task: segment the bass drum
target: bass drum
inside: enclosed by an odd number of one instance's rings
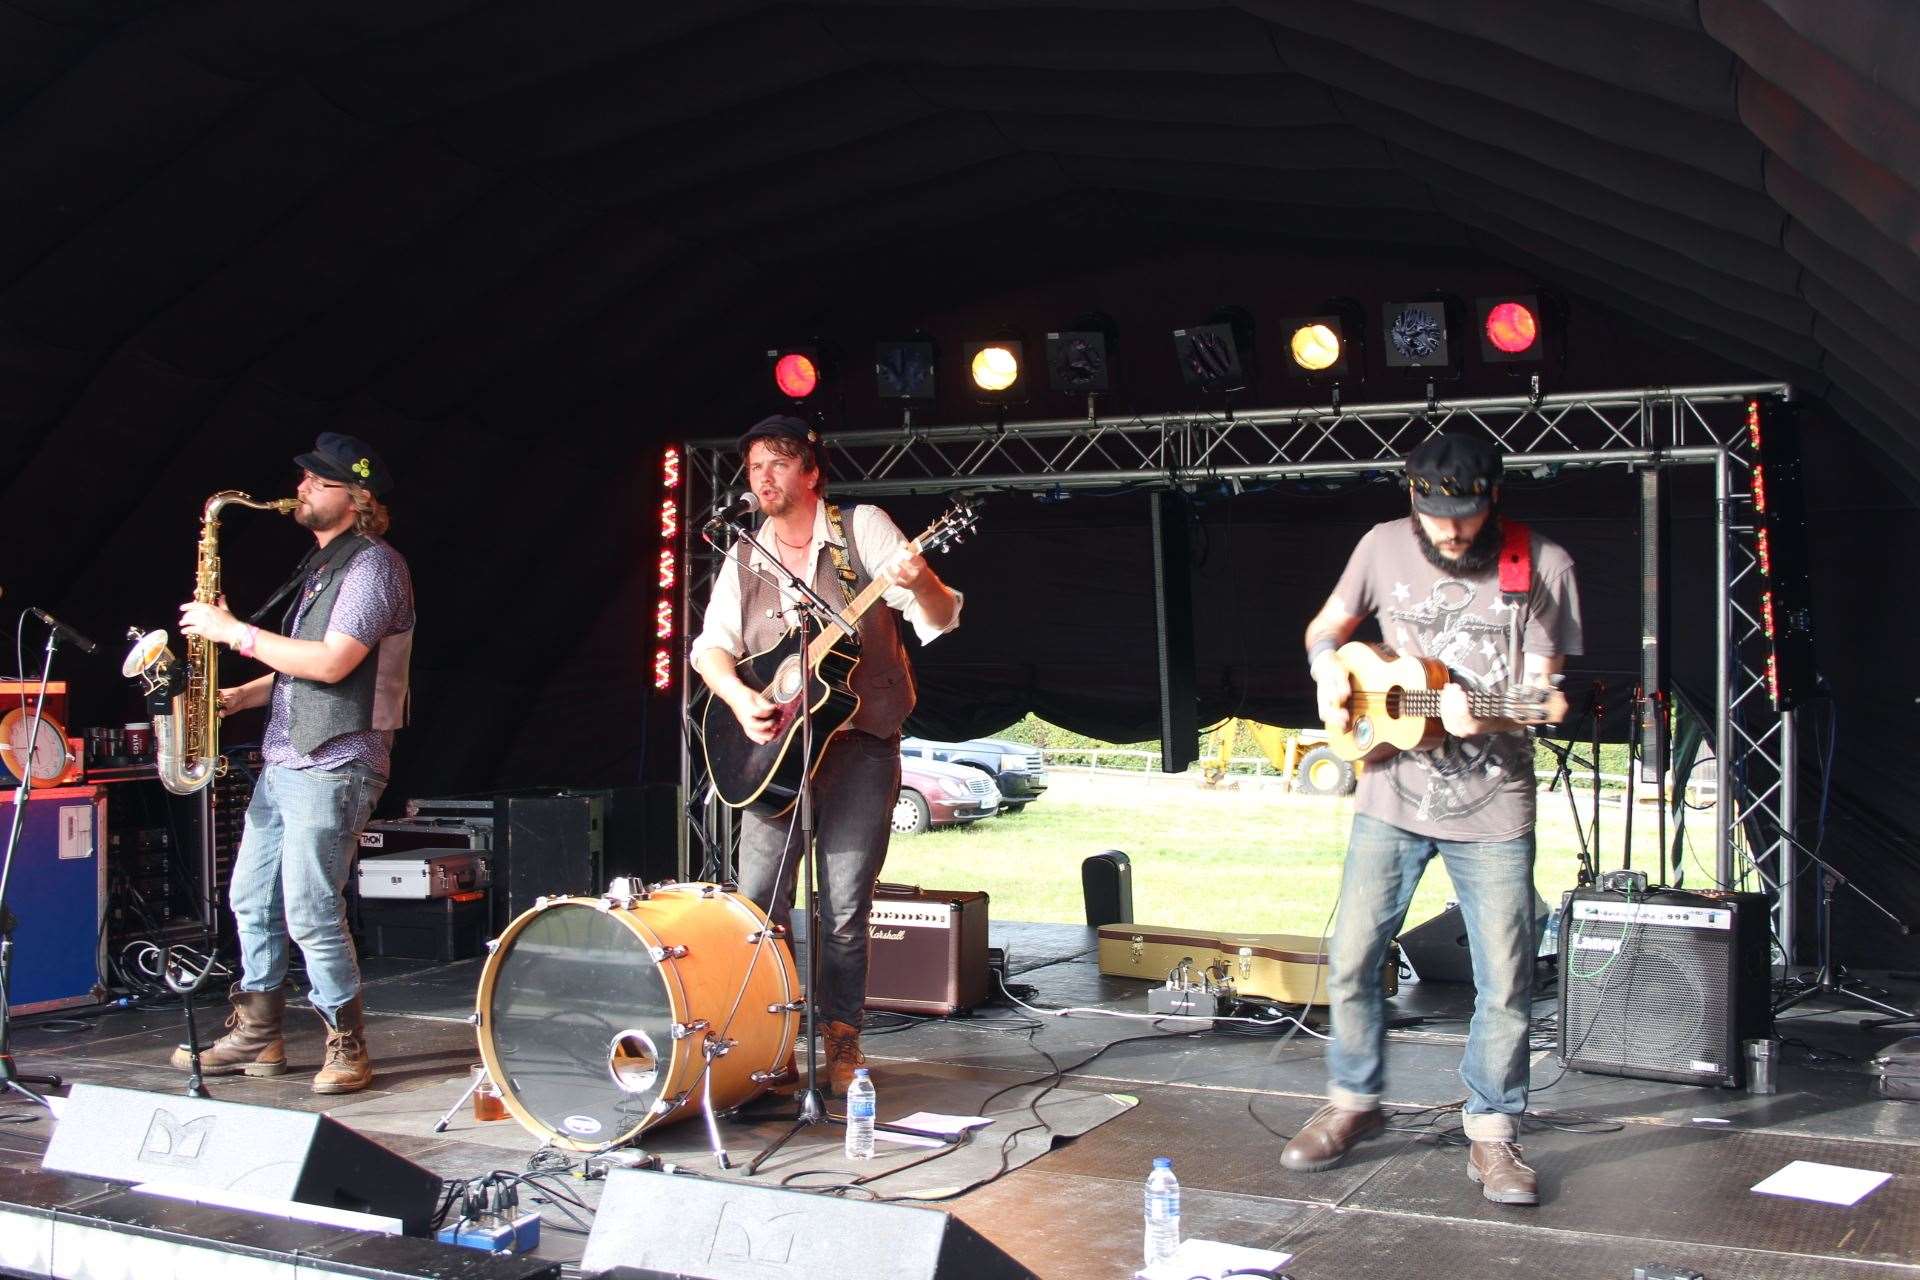
[[[766,915],[748,899],[709,883],[660,885],[634,898],[561,898],[543,901],[508,924],[483,968],[477,1003],[478,1049],[508,1111],[533,1133],[572,1150],[595,1150],[628,1141],[647,1129],[697,1113],[709,1084],[715,1111],[741,1105],[759,1095],[789,1060],[800,1026],[798,981],[789,948],[770,933]],[[724,1046],[705,1077],[709,1042]]]

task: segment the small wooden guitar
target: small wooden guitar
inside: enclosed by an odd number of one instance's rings
[[[850,721],[860,702],[850,683],[860,657],[856,632],[859,621],[883,595],[889,583],[877,576],[838,614],[848,631],[830,625],[818,630],[802,652],[799,627],[791,627],[772,647],[742,660],[736,669],[743,682],[776,703],[775,735],[767,744],[749,739],[730,705],[710,696],[701,721],[708,771],[720,799],[730,807],[747,809],[771,817],[785,813],[797,798],[800,781],[816,769],[831,736]],[[973,505],[958,502],[907,545],[910,554],[921,555],[953,545],[975,528],[979,517]],[[811,753],[801,752],[802,693],[811,707]]]
[[[1349,676],[1352,692],[1348,702],[1349,722],[1345,731],[1328,726],[1330,748],[1344,760],[1380,761],[1402,750],[1428,750],[1439,746],[1446,737],[1439,710],[1440,692],[1451,679],[1447,666],[1435,659],[1400,654],[1386,645],[1353,641],[1340,647],[1333,656]],[[1466,691],[1470,713],[1480,719],[1504,719],[1523,723],[1557,724],[1567,715],[1567,700],[1558,690],[1520,685],[1498,692]]]

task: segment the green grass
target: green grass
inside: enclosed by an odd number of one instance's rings
[[[1130,858],[1137,921],[1218,930],[1321,934],[1335,901],[1353,801],[1288,795],[1249,779],[1235,790],[1209,790],[1190,777],[1095,774],[1055,769],[1050,790],[1019,814],[1007,813],[964,827],[894,837],[882,879],[928,887],[990,892],[993,919],[1084,924],[1079,870],[1082,859],[1107,849],[1122,849]],[[1576,883],[1577,842],[1564,793],[1541,795],[1535,882],[1550,904]],[[1408,918],[1416,923],[1438,913],[1453,894],[1437,858],[1424,878]],[[1617,804],[1602,809],[1603,868],[1618,867],[1623,824]],[[1636,866],[1651,862],[1654,814],[1643,806],[1635,825]],[[1695,814],[1703,836],[1712,814]]]

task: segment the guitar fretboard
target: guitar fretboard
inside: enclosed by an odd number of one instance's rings
[[[1398,689],[1384,692],[1354,691],[1349,708],[1356,711],[1379,709],[1390,715],[1432,717],[1440,716],[1440,692],[1435,690]],[[1470,714],[1481,719],[1514,717],[1517,702],[1506,694],[1468,691],[1468,706]]]
[[[883,595],[888,585],[884,579],[876,577],[837,615],[850,630],[855,629],[865,614]],[[838,627],[827,627],[813,639],[808,648],[809,668],[817,667],[842,634]],[[922,552],[919,540],[907,542],[908,555],[917,555]]]

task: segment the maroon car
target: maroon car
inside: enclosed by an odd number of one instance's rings
[[[934,827],[969,823],[998,813],[1003,799],[992,778],[976,769],[912,756],[903,756],[901,789],[892,816],[892,831],[902,834],[916,834]]]

